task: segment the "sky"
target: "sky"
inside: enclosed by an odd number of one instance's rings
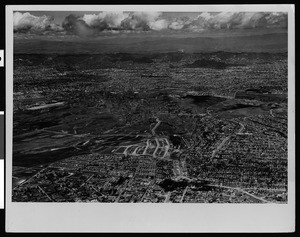
[[[95,36],[100,35],[103,33],[113,33],[111,34],[126,33],[162,32],[166,33],[191,32],[198,33],[212,30],[216,31],[224,29],[230,30],[233,29],[250,29],[257,28],[261,29],[268,28],[287,28],[287,14],[282,12],[95,12],[79,11],[75,12],[71,11],[32,11],[30,12],[14,12],[14,33],[21,35],[60,35]]]

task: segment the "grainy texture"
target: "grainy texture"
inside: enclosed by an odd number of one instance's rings
[[[171,29],[157,30],[165,21],[152,15],[138,24],[142,14],[132,13],[132,18],[126,18],[119,28],[113,27],[102,19],[103,15],[91,16],[95,21],[83,21],[88,17],[67,16],[61,28],[56,28],[46,16],[33,17],[18,14],[19,19],[35,19],[39,24],[31,26],[20,24],[15,25],[14,78],[13,202],[112,202],[235,203],[287,203],[287,36],[284,13],[237,14],[219,13],[219,19],[215,14],[201,15],[193,21],[183,21],[186,27],[179,33]],[[204,31],[190,32],[202,26]],[[242,19],[243,26],[237,22]],[[133,29],[127,32],[130,25]],[[96,24],[101,19],[101,25]],[[46,28],[40,26],[48,24]]]

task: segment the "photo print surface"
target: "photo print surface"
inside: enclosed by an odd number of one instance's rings
[[[287,143],[287,89],[288,85],[287,40],[287,12],[202,12],[76,11],[14,11],[13,16],[13,58],[13,143],[12,198],[14,202],[179,203],[288,203]]]

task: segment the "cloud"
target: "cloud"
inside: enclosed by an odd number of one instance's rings
[[[118,12],[102,12],[98,14],[86,14],[81,18],[89,27],[99,29],[97,30],[112,29],[120,29],[122,21],[126,19],[129,15],[128,13]]]
[[[62,29],[63,28],[58,25],[53,23],[53,18],[49,16],[43,15],[45,16],[34,16],[27,12],[26,13],[14,12],[13,17],[13,26],[14,32],[24,32],[24,33],[28,32],[39,33],[43,33],[51,31],[61,31]]]
[[[187,17],[182,17],[180,18],[174,18],[169,20],[170,22],[169,26],[168,28],[172,30],[176,30],[187,29],[191,23],[192,21],[193,20]]]
[[[278,12],[271,12],[265,17],[269,25],[269,26],[278,27],[282,27],[287,28],[287,15],[286,13]]]
[[[73,14],[71,14],[67,16],[62,23],[62,26],[65,31],[70,34],[83,35],[93,35],[94,33],[92,29],[85,23],[85,21],[80,18],[80,17]]]
[[[84,14],[83,16],[69,15],[63,21],[61,26],[53,23],[54,19],[49,16],[35,16],[29,13],[14,12],[14,32],[21,32],[39,33],[56,32],[86,36],[97,35],[103,32],[116,34],[121,32],[126,33],[133,32],[137,33],[155,31],[182,31],[201,32],[207,30],[230,29],[265,28],[279,27],[283,28],[287,28],[287,14],[282,12],[201,12],[198,16],[193,19],[185,16],[180,18],[172,17],[167,17],[167,15],[160,12],[115,12],[110,11],[106,12],[100,12],[97,14]]]
[[[157,28],[159,27],[159,23],[155,23],[161,15],[161,13],[159,12],[133,12],[129,14],[127,18],[122,21],[121,25],[123,29],[128,30],[141,30],[146,31],[151,30],[151,26],[155,28]]]
[[[154,30],[157,31],[167,29],[170,23],[166,20],[161,18],[162,13],[158,12],[133,12],[129,13],[125,12],[101,12],[98,14],[86,14],[81,17],[73,15],[67,16],[63,22],[62,26],[66,32],[73,34],[86,35],[96,35],[101,32],[105,32],[110,31],[116,33],[119,31],[126,32],[133,31],[137,32]]]
[[[184,26],[184,24],[180,23],[175,21],[175,22],[170,23],[169,28],[169,29],[178,30],[182,29]]]
[[[282,12],[278,13],[274,12],[229,12],[213,13],[203,12],[197,16],[187,28],[194,29],[233,29],[238,28],[242,29],[253,28],[261,28],[282,27],[287,27],[287,14]]]
[[[161,20],[157,20],[153,22],[150,22],[149,25],[152,30],[158,30],[158,31],[160,30],[167,29],[169,25],[169,22],[168,21],[164,19],[159,19]]]

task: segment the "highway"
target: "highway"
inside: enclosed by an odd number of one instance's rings
[[[211,159],[212,158],[213,159],[221,148],[225,145],[225,143],[231,138],[231,134],[230,136],[225,137],[223,140],[214,151],[213,151]]]
[[[225,137],[215,150],[212,152],[212,156],[211,158],[213,159],[221,148],[231,139],[232,135],[231,133],[229,136]],[[237,133],[237,134],[242,132],[243,131],[245,127],[244,125],[245,124],[239,123],[241,127],[240,128]]]

